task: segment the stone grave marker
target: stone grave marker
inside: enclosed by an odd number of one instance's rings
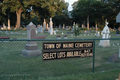
[[[54,35],[56,35],[56,31],[55,30],[53,31]]]
[[[37,33],[38,32],[39,33],[43,33],[43,27],[40,25],[38,25]]]
[[[50,18],[50,24],[49,22],[50,26],[49,31],[50,35],[53,35],[53,25],[52,18]]]
[[[63,24],[63,29],[65,29],[65,24]]]
[[[66,26],[66,30],[68,30],[68,26]]]
[[[46,23],[45,18],[43,24],[44,30],[46,30]]]
[[[25,50],[22,51],[22,55],[28,57],[33,57],[41,55],[41,52],[38,48],[38,46],[36,42],[34,41],[27,41],[27,44],[25,46]],[[31,21],[28,26],[27,24],[27,39],[36,39],[36,27]]]
[[[46,30],[49,31],[48,23],[46,26]]]
[[[100,37],[100,33],[99,30],[96,36],[96,37]]]
[[[116,36],[120,35],[119,34],[119,30],[117,28],[116,32]]]
[[[4,23],[3,24],[3,30],[6,30],[7,29]]]
[[[118,57],[119,59],[118,54],[114,54],[107,60],[110,62],[114,62],[118,61]]]
[[[110,32],[108,26],[108,22],[106,22],[106,24],[102,32],[103,33],[102,38],[102,39],[106,39],[109,38],[109,34]],[[100,40],[99,46],[105,47],[109,47],[110,45],[110,40]]]

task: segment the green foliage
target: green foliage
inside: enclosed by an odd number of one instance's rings
[[[90,18],[90,22],[96,22],[97,21],[99,23],[105,22],[103,21],[107,18],[109,20],[115,19],[116,15],[115,13],[120,11],[120,10],[116,10],[116,8],[114,9],[112,8],[113,4],[113,3],[110,5],[110,4],[103,3],[99,1],[95,0],[79,0],[72,5],[73,7],[73,11],[71,13],[73,18],[75,22],[83,23],[83,20],[84,22],[89,14]],[[115,4],[114,5],[118,4],[115,2],[117,1],[117,2],[120,3],[120,1],[116,0],[116,1],[113,0],[111,1],[114,2]]]
[[[87,28],[81,28],[81,30],[87,30]]]
[[[81,30],[79,27],[76,27],[77,25],[74,26],[74,31],[73,31],[75,36],[77,37],[80,33],[80,29]]]
[[[105,25],[98,25],[99,29],[102,30],[103,30],[104,26]]]
[[[62,10],[67,10],[67,6],[64,0],[46,0],[48,1],[44,0],[16,0],[18,1],[14,0],[4,0],[2,4],[2,12],[4,15],[8,15],[9,12],[16,13],[14,12],[18,12],[22,13],[22,19],[20,19],[24,21],[29,20],[26,22],[29,22],[33,20],[33,19],[37,17],[37,20],[35,19],[37,22],[40,22],[41,19],[41,21],[45,18],[47,18],[54,17],[57,11],[58,12],[63,14],[63,12],[66,12]],[[27,10],[31,10],[30,9],[32,5],[32,11],[28,12]]]

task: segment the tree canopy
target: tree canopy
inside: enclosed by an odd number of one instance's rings
[[[40,21],[41,18],[47,18],[54,17],[56,14],[57,10],[60,10],[57,12],[61,12],[59,11],[63,12],[63,11],[67,5],[65,4],[64,0],[3,0],[2,5],[2,10],[3,14],[8,15],[8,13],[12,12],[14,13],[15,11],[17,18],[17,27],[19,30],[21,21],[21,14],[24,20],[25,19],[30,20],[35,19],[39,21]],[[64,4],[66,5],[63,5]]]
[[[109,22],[111,20],[115,20],[116,16],[118,13],[119,11],[120,13],[120,1],[118,0],[108,0],[106,3],[104,0],[101,2],[102,1],[92,0],[79,0],[72,5],[73,7],[73,11],[71,13],[73,18],[75,22],[80,23],[84,23],[82,22],[88,20],[86,19],[89,14],[90,20],[92,22],[98,22],[102,24],[106,18]]]

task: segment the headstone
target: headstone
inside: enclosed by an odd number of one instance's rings
[[[67,39],[67,35],[65,35],[64,34],[63,39]]]
[[[7,29],[4,23],[3,24],[3,30],[6,30]]]
[[[102,35],[103,35],[102,31],[101,34]]]
[[[56,35],[56,31],[55,30],[53,31],[54,35]]]
[[[72,31],[74,31],[75,23],[74,21]]]
[[[63,29],[65,29],[65,24],[63,24]]]
[[[57,39],[61,39],[61,36],[59,35],[56,36]]]
[[[63,35],[65,33],[62,32],[61,34]]]
[[[38,32],[36,27],[36,29],[36,35]]]
[[[25,50],[22,51],[22,55],[28,57],[33,57],[41,55],[41,52],[38,48],[38,46],[36,42],[34,41],[28,41],[26,45],[25,46]],[[36,27],[31,21],[28,26],[27,24],[27,39],[36,39]]]
[[[52,18],[50,18],[50,24],[49,22],[50,26],[49,31],[50,35],[53,35],[53,25]]]
[[[59,28],[62,28],[61,24],[59,24]]]
[[[117,28],[116,33],[116,37],[119,33],[119,30]]]
[[[66,30],[68,30],[68,26],[66,26]]]
[[[69,25],[69,30],[71,30],[71,27]]]
[[[107,60],[110,62],[114,62],[118,61],[118,57],[119,59],[118,54],[114,54]]]
[[[16,33],[12,32],[10,32],[11,35],[12,33],[12,35]]]
[[[84,28],[84,25],[82,23],[82,28]]]
[[[46,30],[46,23],[45,18],[43,24],[44,30]]]
[[[102,39],[106,39],[109,38],[109,34],[110,32],[108,26],[108,22],[106,22],[106,24],[102,32],[103,33],[102,38]],[[109,47],[110,45],[110,40],[100,40],[99,46],[105,47]]]
[[[98,30],[97,23],[95,24],[96,32]]]
[[[47,23],[46,28],[48,32],[49,30],[48,24]]]
[[[76,24],[76,28],[78,28],[78,24]]]
[[[100,37],[100,33],[99,30],[96,36],[96,37]]]
[[[39,33],[43,33],[43,27],[40,25],[38,25],[37,29],[38,27],[37,32]]]
[[[119,45],[119,43],[116,44]]]

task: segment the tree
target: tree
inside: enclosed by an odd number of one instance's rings
[[[54,17],[53,18],[55,25],[64,24],[68,25],[68,23],[67,23],[69,19],[68,9],[67,9],[69,4],[67,3],[63,0],[62,0],[58,3],[58,7]]]
[[[95,22],[96,22],[96,25],[99,21],[101,23],[103,16],[105,18],[107,14],[109,14],[111,10],[112,9],[108,7],[110,6],[105,5],[107,4],[102,3],[99,1],[94,0],[91,2],[90,0],[88,1],[89,0],[83,1],[84,0],[79,0],[79,1],[73,4],[73,8],[72,15],[74,18],[75,20],[76,18],[79,22],[79,20],[84,21],[85,21],[87,17],[87,24],[88,26],[87,26],[89,30],[89,17],[90,17],[90,21]]]
[[[21,16],[22,12],[26,12],[26,10],[30,8],[32,5],[33,9],[33,13],[36,15],[40,15],[43,16],[44,14],[44,16],[48,15],[49,17],[53,17],[54,16],[57,9],[57,5],[54,3],[59,1],[57,0],[16,0],[18,1],[14,0],[5,0],[3,1],[3,5],[2,9],[4,13],[5,13],[7,9],[10,9],[11,12],[16,12],[17,20],[17,29],[21,28],[20,27],[21,20]]]
[[[80,33],[80,28],[75,26],[78,26],[76,25],[78,24],[74,25],[74,32],[73,30],[76,40],[77,38],[77,37]]]

